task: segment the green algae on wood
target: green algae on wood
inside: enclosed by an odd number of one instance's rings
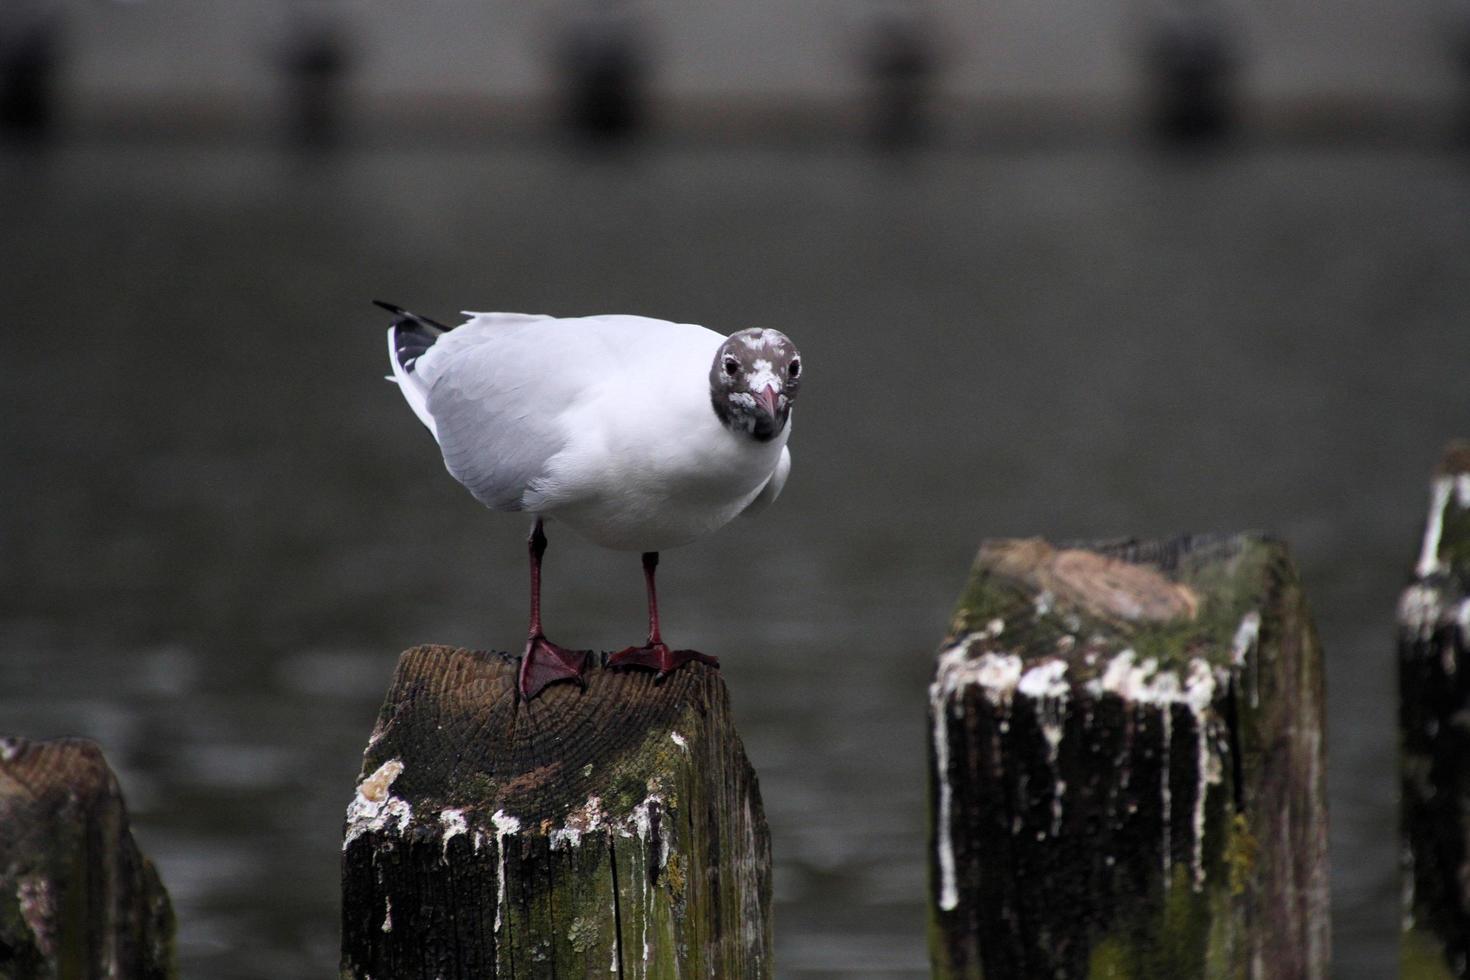
[[[97,744],[80,738],[43,741],[0,737],[0,980],[67,980],[86,977],[124,977],[136,980],[167,980],[176,976],[174,956],[174,921],[170,901],[151,862],[138,851],[119,785]]]
[[[507,655],[430,646],[404,653],[364,755],[358,789],[348,809],[343,858],[342,977],[399,980],[559,976],[766,978],[772,976],[770,842],[756,781],[730,717],[727,692],[717,670],[694,662],[658,682],[651,672],[589,669],[587,690],[556,684],[528,703],[515,697],[517,660]]]
[[[1293,567],[1281,543],[1255,535],[1056,547],[1039,539],[984,542],[938,658],[931,690],[931,953],[936,977],[1325,977],[1329,952],[1321,655]]]
[[[1431,482],[1430,506],[1415,572],[1399,601],[1400,753],[1403,923],[1401,941],[1401,975],[1409,980],[1470,976],[1470,546],[1470,443],[1458,442],[1449,446]]]

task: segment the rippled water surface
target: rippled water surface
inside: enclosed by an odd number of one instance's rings
[[[1066,539],[1265,527],[1293,543],[1327,648],[1337,976],[1386,977],[1395,963],[1393,606],[1421,534],[1428,470],[1445,438],[1470,431],[1470,170],[1463,159],[1428,151],[1251,147],[1180,161],[1125,146],[927,153],[897,162],[850,149],[663,145],[610,160],[509,143],[485,147],[376,145],[310,161],[267,147],[82,143],[0,157],[0,316],[5,324],[0,527],[0,730],[35,736],[86,734],[102,741],[178,909],[184,974],[214,980],[323,977],[336,971],[339,830],[364,744],[399,650],[423,640],[502,648],[518,643],[525,613],[524,520],[484,512],[444,473],[431,440],[386,383],[380,297],[444,318],[462,307],[571,313],[623,310],[701,322],[720,330],[776,325],[798,340],[809,368],[792,443],[796,467],[783,499],[766,516],[664,557],[666,634],[721,656],[740,728],[761,781],[776,852],[778,973],[797,978],[924,976],[924,692],[932,651],[981,537],[1040,534]],[[545,602],[557,640],[612,649],[638,638],[644,617],[637,556],[600,551],[553,526]]]

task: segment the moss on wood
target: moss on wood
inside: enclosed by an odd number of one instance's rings
[[[727,695],[717,670],[691,663],[659,683],[650,672],[590,670],[585,693],[573,685],[554,685],[528,704],[515,698],[516,659],[506,655],[421,646],[404,654],[367,749],[357,795],[349,808],[343,859],[343,977],[459,978],[504,976],[767,977],[771,969],[769,838],[756,781],[730,720]]]
[[[1320,651],[1285,547],[1258,535],[1055,547],[1039,540],[984,543],[940,654],[931,694],[932,951],[936,976],[1229,977],[1249,975],[1255,962],[1273,963],[1271,976],[1324,976],[1328,944]]]

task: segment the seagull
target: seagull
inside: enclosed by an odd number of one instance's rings
[[[718,666],[716,658],[691,650],[671,649],[661,637],[655,578],[660,552],[702,538],[740,515],[760,512],[779,495],[789,476],[791,415],[804,370],[800,354],[785,333],[767,328],[742,329],[726,337],[701,326],[625,314],[564,318],[541,315],[465,312],[469,320],[453,328],[387,303],[374,301],[394,316],[387,335],[392,374],[409,406],[436,439],[449,473],[492,511],[527,511],[536,516],[528,541],[531,592],[528,634],[518,676],[519,693],[527,702],[552,682],[582,681],[590,651],[565,649],[545,638],[540,607],[541,565],[547,545],[544,522],[555,517],[599,546],[641,552],[647,599],[648,641],[610,655],[607,667],[655,669],[661,678],[691,660]]]

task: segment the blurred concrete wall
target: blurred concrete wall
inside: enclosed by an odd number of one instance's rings
[[[56,0],[66,8],[67,90],[76,104],[270,99],[280,83],[269,68],[295,17],[320,15],[341,24],[356,55],[351,85],[358,98],[436,96],[518,100],[546,91],[557,27],[585,7],[570,2],[534,3],[485,0],[302,0]],[[932,27],[942,68],[937,80],[943,94],[962,100],[1128,100],[1138,85],[1138,52],[1146,23],[1175,4],[1205,0],[950,0],[911,5],[848,0],[684,0],[635,6],[650,34],[659,94],[671,100],[842,100],[860,83],[858,50],[875,17],[883,9],[915,9]],[[1453,92],[1456,81],[1447,52],[1449,24],[1465,21],[1470,0],[1259,0],[1218,5],[1243,35],[1247,88],[1264,101],[1354,98],[1431,99]]]

